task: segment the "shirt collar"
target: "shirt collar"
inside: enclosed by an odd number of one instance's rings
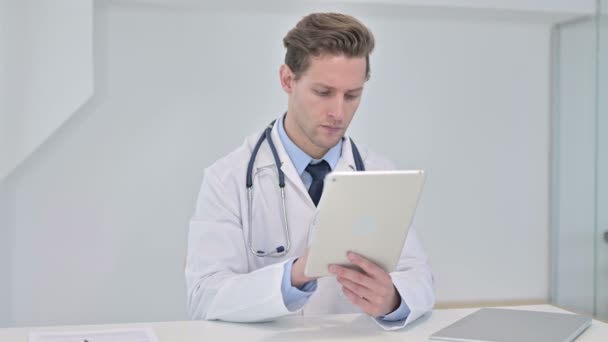
[[[284,121],[285,115],[282,115],[278,122],[278,131],[281,142],[292,162],[297,172],[301,177],[307,165],[312,162],[315,163],[324,160],[328,163],[332,170],[334,170],[338,162],[341,155],[343,139],[340,139],[340,142],[334,146],[320,159],[314,159],[301,149],[290,139],[285,130],[284,125]]]

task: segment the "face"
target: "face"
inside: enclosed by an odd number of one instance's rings
[[[283,65],[280,70],[281,84],[288,96],[288,110],[285,122],[285,129],[291,140],[306,153],[316,159],[323,157],[328,150],[337,144],[344,135],[359,105],[366,79],[366,61],[364,57],[358,58],[352,58],[341,56],[324,55],[317,57],[312,57],[308,68],[296,81],[295,76],[287,65]]]

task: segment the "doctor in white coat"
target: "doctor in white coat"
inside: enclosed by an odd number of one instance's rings
[[[350,16],[332,13],[318,13],[305,16],[283,39],[287,50],[284,64],[280,67],[280,82],[288,97],[288,111],[263,132],[259,132],[246,139],[244,144],[206,169],[194,215],[190,223],[185,274],[187,284],[189,316],[193,319],[221,320],[239,322],[264,321],[291,314],[310,315],[361,312],[367,314],[385,329],[397,329],[410,323],[432,309],[434,302],[434,279],[427,258],[414,229],[410,229],[396,271],[388,273],[362,256],[349,253],[349,259],[362,268],[361,272],[334,265],[330,266],[331,277],[308,279],[303,272],[308,250],[308,242],[323,184],[314,170],[323,169],[322,175],[332,170],[357,170],[357,155],[367,171],[393,169],[392,163],[367,149],[353,143],[345,133],[360,102],[365,82],[369,79],[369,56],[374,46],[374,37],[365,26]],[[251,160],[251,198],[248,193],[246,177]],[[284,198],[278,182],[281,172],[284,176]],[[258,149],[252,159],[257,144]]]

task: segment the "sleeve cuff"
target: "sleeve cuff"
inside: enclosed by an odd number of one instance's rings
[[[288,260],[284,265],[284,271],[281,288],[284,303],[288,310],[292,312],[298,310],[304,306],[310,296],[313,294],[317,287],[317,282],[316,280],[305,283],[300,289],[291,285],[291,273],[293,264],[296,259]]]
[[[386,315],[382,315],[378,317],[380,320],[388,322],[401,321],[406,319],[410,312],[410,310],[408,306],[403,299],[401,299],[401,303],[399,307],[394,311]]]

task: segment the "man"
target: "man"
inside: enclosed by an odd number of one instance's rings
[[[366,27],[350,16],[332,13],[306,15],[283,39],[286,50],[285,64],[280,67],[280,83],[288,98],[288,111],[263,133],[257,133],[246,140],[243,145],[206,169],[195,213],[190,224],[186,270],[189,315],[193,318],[242,322],[263,321],[294,313],[309,314],[364,312],[387,330],[405,326],[431,309],[434,304],[434,290],[433,277],[423,249],[412,228],[409,233],[396,271],[388,273],[362,256],[349,253],[349,260],[361,268],[361,272],[334,265],[330,266],[330,273],[336,276],[317,279],[306,278],[303,271],[308,253],[308,241],[317,204],[321,195],[324,175],[333,170],[356,170],[357,149],[366,170],[384,170],[394,168],[390,162],[366,149],[357,147],[345,134],[360,102],[365,82],[370,78],[369,56],[374,47],[374,38]],[[280,184],[280,174],[284,174],[284,189]]]

